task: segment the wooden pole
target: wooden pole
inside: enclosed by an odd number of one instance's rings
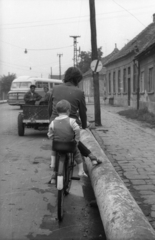
[[[97,42],[96,37],[96,22],[95,9],[95,5],[94,0],[89,0],[90,12],[90,22],[91,34],[91,38],[92,56],[92,61],[94,60],[98,60]],[[93,75],[94,93],[94,105],[95,121],[95,125],[97,126],[101,126],[101,118],[100,103],[100,99],[99,82],[99,74],[94,72]]]

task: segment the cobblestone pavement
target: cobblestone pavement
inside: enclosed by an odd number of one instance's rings
[[[101,105],[101,113],[102,127],[97,127],[95,131],[98,141],[111,162],[116,171],[117,172],[143,212],[148,219],[153,228],[155,229],[155,129],[150,129],[144,124],[137,122],[139,121],[128,120],[124,117],[117,114],[117,112],[126,109],[121,107],[114,107],[107,105]],[[89,120],[94,119],[94,105],[87,105],[88,112],[88,116]]]

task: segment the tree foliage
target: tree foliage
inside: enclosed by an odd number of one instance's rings
[[[91,56],[91,52],[90,51],[86,52],[87,51],[81,51],[80,55],[79,53],[80,63],[79,61],[78,66],[82,72],[83,73],[87,72],[90,68],[90,65],[92,60]],[[98,59],[101,60],[102,54],[103,56],[102,47],[101,47],[99,48],[98,49]]]
[[[16,75],[15,74],[11,74],[6,76],[5,75],[1,76],[0,79],[1,87],[1,91],[5,92],[6,94],[10,89],[10,87],[12,82],[16,77]]]

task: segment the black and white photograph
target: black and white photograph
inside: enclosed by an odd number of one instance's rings
[[[0,240],[155,240],[155,0],[26,0],[0,0]]]

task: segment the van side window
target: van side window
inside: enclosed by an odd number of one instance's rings
[[[21,82],[20,84],[20,88],[29,88],[29,87],[31,84],[31,82]]]
[[[47,87],[48,89],[48,84],[49,83],[45,82],[43,83],[43,87]]]
[[[19,88],[20,82],[12,82],[11,88],[14,89],[15,88]]]
[[[41,88],[48,87],[48,82],[36,82],[36,86],[37,88]]]
[[[43,88],[43,83],[41,82],[36,82],[36,88]]]

